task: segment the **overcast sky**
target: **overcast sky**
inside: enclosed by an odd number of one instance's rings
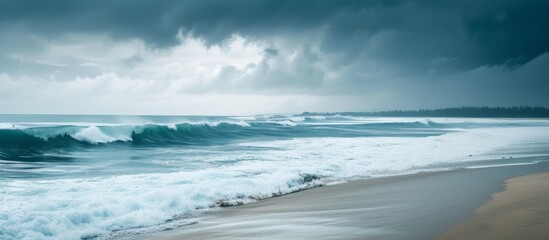
[[[494,106],[529,105],[549,106],[549,1],[508,0],[412,1],[343,1],[255,0],[145,1],[135,0],[109,1],[50,1],[0,0],[0,113],[167,114],[204,114],[208,115],[299,112],[304,111],[358,111],[429,108],[471,105]]]

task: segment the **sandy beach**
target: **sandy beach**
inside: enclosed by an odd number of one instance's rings
[[[549,173],[541,173],[511,179],[507,181],[506,188],[504,191],[494,194],[491,200],[476,210],[475,215],[463,223],[458,225],[439,237],[439,239],[546,239],[549,235]]]
[[[549,164],[541,163],[533,165],[457,170],[453,171],[419,174],[353,181],[346,183],[321,187],[236,207],[229,207],[197,217],[195,224],[168,231],[132,236],[130,239],[250,239],[433,239],[437,237],[444,239],[464,236],[459,239],[472,239],[467,235],[461,235],[470,224],[461,225],[440,236],[449,229],[471,217],[477,208],[490,200],[494,193],[496,204],[489,204],[487,209],[481,208],[476,213],[499,218],[493,211],[501,212],[502,206],[538,196],[529,193],[542,185],[535,184],[510,195],[523,197],[508,201],[507,191],[500,193],[505,187],[505,180],[516,177],[549,170]],[[530,184],[533,178],[538,183],[547,182],[548,174],[510,180],[511,189]],[[549,208],[539,204],[527,211],[538,211],[541,217]],[[521,216],[523,210],[518,206],[517,210],[510,213],[509,217]],[[484,220],[473,220],[472,226],[478,228],[478,222]],[[526,221],[515,227],[519,228],[530,223]],[[510,224],[508,220],[502,219],[502,224]],[[546,198],[549,191],[545,190]],[[479,235],[484,230],[479,229]],[[533,234],[531,239],[537,239]]]

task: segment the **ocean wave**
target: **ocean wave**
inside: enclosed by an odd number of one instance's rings
[[[59,147],[77,145],[93,145],[120,142],[132,142],[135,144],[173,143],[186,144],[191,144],[193,140],[223,137],[225,132],[226,137],[240,128],[249,127],[249,124],[240,122],[231,123],[221,122],[213,123],[192,123],[170,124],[123,125],[115,126],[66,126],[68,125],[24,128],[8,128],[0,129],[0,148],[13,147],[28,148],[51,147]]]
[[[125,175],[107,178],[50,180],[30,182],[23,180],[1,185],[5,191],[12,191],[21,184],[27,186],[23,191],[5,196],[4,206],[0,206],[0,239],[109,239],[113,237],[158,230],[168,226],[181,225],[176,222],[189,222],[188,218],[199,212],[220,207],[233,206],[303,190],[324,184],[326,180],[312,174],[280,171],[270,174],[254,174],[243,176],[242,172],[234,168],[230,168],[223,172],[215,172],[210,169],[196,172],[183,172],[164,174]],[[24,201],[30,195],[45,201]],[[72,196],[61,201],[56,196],[65,196],[68,194]],[[8,216],[3,214],[8,212],[12,215]]]
[[[361,136],[365,136],[381,131],[391,131],[399,129],[433,129],[445,126],[428,120],[411,122],[387,122],[373,123],[355,122],[353,127],[337,128],[322,117],[306,117],[302,119],[286,118],[274,120],[270,119],[252,120],[254,121],[208,122],[178,123],[129,125],[118,124],[102,125],[50,125],[35,127],[14,127],[0,128],[0,150],[29,149],[87,147],[98,145],[113,144],[128,144],[132,146],[189,145],[208,145],[222,143],[237,139],[249,139],[263,137],[278,137],[289,138],[298,137]],[[303,122],[312,121],[319,121],[332,127],[321,129],[317,125],[300,124],[299,120]]]

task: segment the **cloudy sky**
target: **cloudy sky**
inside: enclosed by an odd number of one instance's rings
[[[54,0],[50,1],[0,0],[0,113],[79,113],[102,114],[241,114],[313,111],[367,111],[371,110],[432,108],[469,105],[498,106],[525,105],[549,105],[549,1],[521,0],[402,1],[384,0],[346,1],[254,0],[148,1],[132,0],[110,1],[92,1]]]

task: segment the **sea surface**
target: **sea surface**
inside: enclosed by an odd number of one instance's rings
[[[327,184],[358,179],[465,168],[479,168],[540,163],[545,159],[536,148],[549,146],[549,120],[523,119],[433,118],[381,118],[377,117],[270,115],[238,116],[108,116],[86,115],[0,115],[0,239],[110,239],[133,234],[166,230],[194,223],[193,216],[225,206],[242,204]]]

